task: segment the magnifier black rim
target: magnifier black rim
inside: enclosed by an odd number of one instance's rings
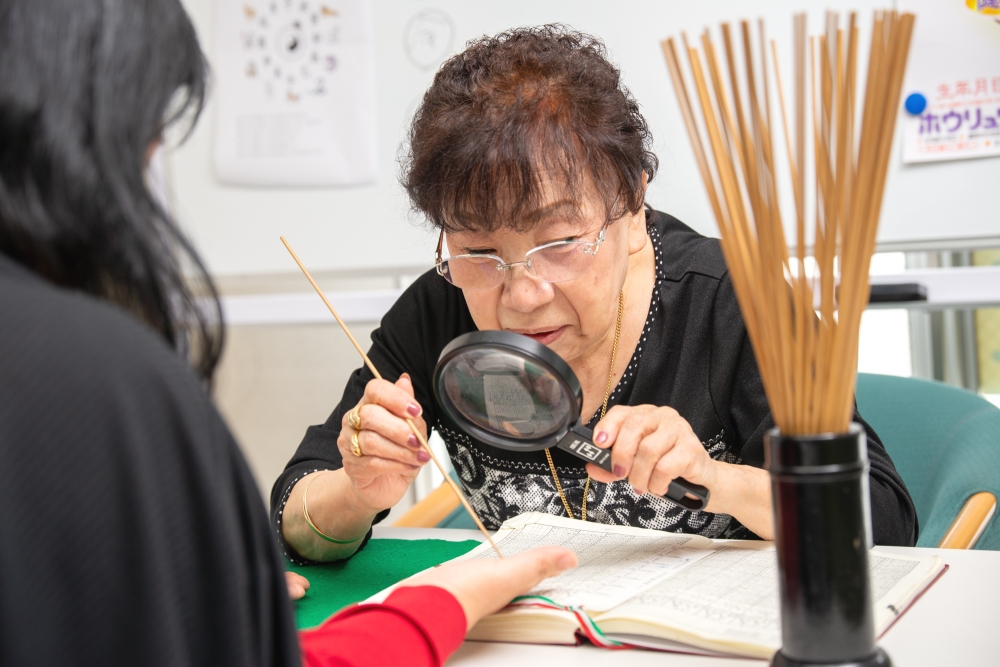
[[[556,445],[579,419],[582,406],[582,389],[575,374],[562,358],[546,346],[526,336],[508,331],[493,330],[471,332],[455,338],[442,351],[434,370],[433,385],[435,396],[445,413],[469,435],[483,442],[502,449],[514,451],[535,451]],[[557,432],[540,438],[523,439],[511,436],[504,438],[482,428],[464,416],[460,410],[454,405],[444,389],[441,377],[444,368],[450,361],[470,347],[512,352],[521,357],[527,357],[538,366],[545,367],[568,394],[574,399],[570,414]],[[517,442],[516,446],[511,446],[511,442]]]

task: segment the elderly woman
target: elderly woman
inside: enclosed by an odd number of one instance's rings
[[[428,458],[403,422],[408,416],[441,434],[472,505],[490,528],[522,512],[540,511],[588,520],[724,538],[773,538],[769,480],[763,469],[763,435],[773,424],[756,362],[718,243],[645,204],[645,192],[657,166],[647,125],[599,40],[556,26],[513,30],[474,42],[440,68],[413,122],[402,180],[414,206],[441,232],[436,264],[403,294],[373,334],[370,357],[388,380],[378,382],[364,367],[355,372],[327,423],[311,427],[272,492],[272,520],[290,558],[325,560],[347,557],[362,545],[371,527],[400,499]],[[583,389],[583,415],[600,447],[611,447],[612,474],[557,450],[526,453],[500,450],[465,435],[437,407],[431,393],[432,371],[442,349],[455,337],[476,330],[504,330],[524,334],[553,349],[572,367]],[[917,530],[915,511],[907,490],[874,432],[868,428],[874,539],[881,544],[913,545]],[[692,511],[661,497],[678,476],[709,488],[712,498],[703,511]],[[305,490],[312,526],[301,515]]]

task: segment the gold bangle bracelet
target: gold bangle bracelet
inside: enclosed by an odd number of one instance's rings
[[[364,536],[348,540],[340,540],[329,536],[320,531],[311,519],[308,511],[307,500],[308,491],[314,481],[327,470],[313,475],[313,479],[310,480],[303,491],[302,502],[302,507],[303,515],[308,525],[312,530],[316,534],[323,539],[332,543],[342,545],[352,544],[361,540]]]

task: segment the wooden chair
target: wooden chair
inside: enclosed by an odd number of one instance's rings
[[[913,497],[920,523],[919,546],[965,549],[1000,549],[1000,529],[993,520],[1000,491],[1000,410],[977,395],[939,383],[915,379],[865,374],[859,374],[857,392],[859,410],[880,436]],[[476,528],[447,485],[442,485],[400,518],[394,526]]]
[[[423,499],[417,503],[393,523],[393,527],[421,527],[425,528],[438,527],[457,527],[441,525],[447,523],[447,519],[460,510],[467,516],[467,514],[447,482],[442,484]],[[477,529],[471,517],[467,517],[471,528]]]
[[[953,521],[945,535],[938,544],[938,548],[969,549],[975,547],[979,539],[989,524],[995,512],[997,505],[997,498],[990,492],[980,492],[970,497]]]

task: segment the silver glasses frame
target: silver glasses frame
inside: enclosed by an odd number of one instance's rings
[[[576,244],[583,246],[586,253],[595,256],[606,238],[607,229],[613,221],[609,215],[595,240],[591,241],[570,240],[556,241],[534,247],[526,252],[523,260],[516,262],[507,263],[499,255],[487,254],[466,254],[445,258],[442,255],[445,230],[441,230],[436,250],[435,267],[438,274],[445,278],[443,266],[446,261],[468,258],[484,259],[485,258],[494,259],[498,261],[497,271],[504,274],[500,281],[491,287],[473,291],[486,291],[502,285],[509,270],[518,265],[524,265],[531,274],[540,280],[552,283],[568,282],[579,276],[560,281],[554,281],[539,277],[534,271],[531,261],[531,255],[539,251],[554,247]],[[617,206],[617,198],[612,210]]]

